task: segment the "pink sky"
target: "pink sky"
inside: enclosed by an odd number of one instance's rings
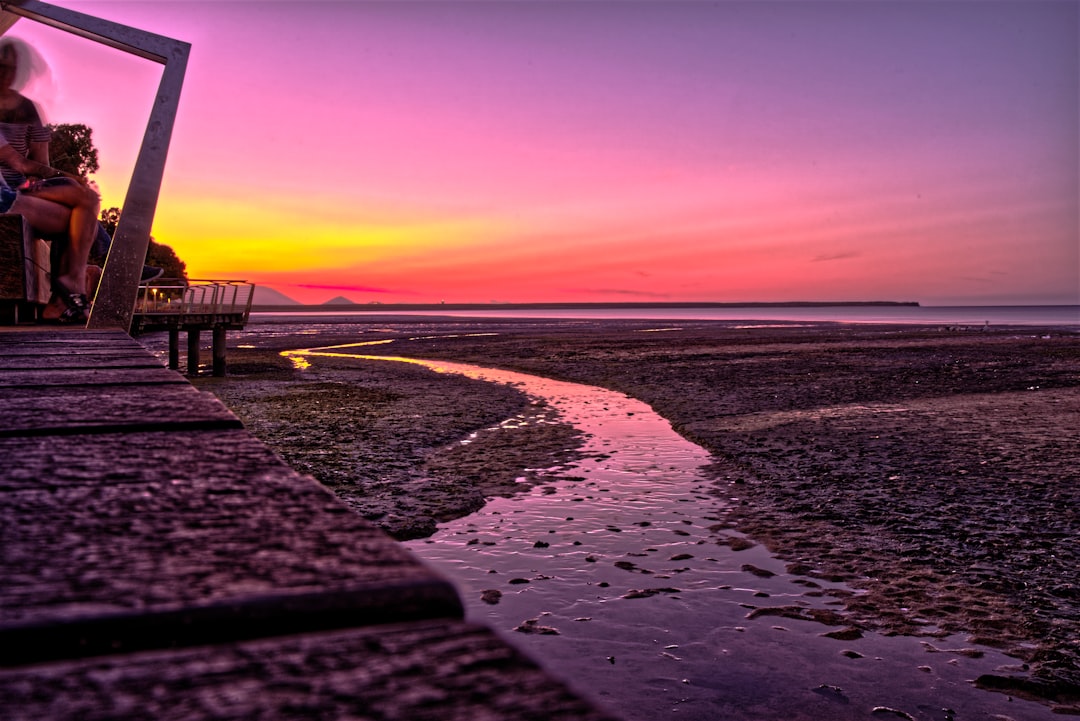
[[[187,261],[191,277],[248,279],[309,303],[343,295],[358,302],[918,300],[926,305],[1080,303],[1077,4],[1073,2],[426,2],[102,2],[66,0],[55,4],[192,43],[192,53],[153,234]],[[153,64],[22,19],[10,32],[34,44],[52,72],[27,89],[53,122],[84,122],[93,128],[103,167],[97,176],[106,206],[121,204],[161,69]]]

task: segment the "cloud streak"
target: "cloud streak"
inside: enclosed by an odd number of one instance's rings
[[[315,290],[344,291],[373,293],[394,294],[412,294],[408,291],[405,291],[356,285],[311,284],[292,283],[287,286]]]
[[[573,288],[569,289],[565,289],[566,292],[576,294],[603,295],[610,296],[635,297],[657,299],[667,299],[671,297],[669,293],[646,291],[631,289],[580,288]]]
[[[826,262],[856,258],[862,255],[860,252],[850,251],[818,255],[811,260],[811,262]]]

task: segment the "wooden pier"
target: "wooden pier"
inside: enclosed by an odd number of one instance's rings
[[[611,718],[557,682],[486,628],[466,622],[456,590],[386,535],[356,515],[313,479],[299,474],[249,434],[215,397],[197,390],[124,333],[117,331],[0,329],[0,705],[5,719],[296,719],[335,718],[470,721],[493,719],[595,720]]]
[[[187,334],[187,374],[193,377],[199,375],[200,333],[206,330],[212,332],[212,375],[219,377],[226,375],[226,330],[242,330],[250,317],[255,284],[237,280],[170,280],[166,279],[139,287],[131,325],[132,334],[136,336],[144,332],[166,330],[169,334],[168,368],[179,370],[179,333],[184,330]]]

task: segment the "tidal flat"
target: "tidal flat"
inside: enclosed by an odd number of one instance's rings
[[[305,369],[281,351],[371,342],[342,352],[455,361],[609,389],[646,403],[686,439],[708,451],[704,486],[696,488],[711,524],[696,539],[714,546],[747,544],[768,551],[786,576],[799,580],[805,596],[794,603],[756,601],[757,619],[771,615],[798,623],[826,616],[810,599],[827,598],[836,657],[865,635],[920,638],[928,653],[963,642],[952,661],[998,652],[1008,660],[969,679],[990,697],[1035,703],[1048,712],[1075,712],[1080,699],[1080,549],[1076,512],[1080,486],[1080,335],[1067,329],[1013,328],[982,329],[807,323],[410,319],[253,325],[231,340],[229,378],[198,380],[199,387],[217,394],[251,430],[294,466],[324,482],[355,510],[399,539],[424,539],[447,523],[481,510],[488,500],[576,482],[577,467],[595,456],[581,430],[565,422],[556,408],[512,386],[434,372],[418,364],[309,355]],[[840,683],[810,685],[816,696],[840,706],[852,694]],[[917,718],[949,718],[944,702],[936,710],[896,709]],[[773,656],[788,667],[819,662],[790,659],[781,641]],[[753,662],[767,676],[767,656]],[[1013,705],[1013,718],[1032,718]],[[739,710],[725,707],[725,717],[738,718]],[[753,668],[729,671],[753,678]]]

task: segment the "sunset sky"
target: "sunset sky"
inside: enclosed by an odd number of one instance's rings
[[[926,305],[1080,303],[1078,2],[965,0],[961,1],[637,2],[615,0],[483,2],[54,1],[57,5],[192,43],[192,50],[153,234],[176,250],[194,278],[246,279],[314,304],[341,294],[357,302],[712,301],[914,300]],[[158,65],[22,19],[8,32],[33,44],[49,66],[24,92],[40,103],[49,121],[91,125],[103,168],[96,176],[106,206],[121,205],[161,72]]]

